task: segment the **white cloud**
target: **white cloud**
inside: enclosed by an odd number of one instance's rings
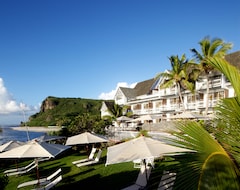
[[[7,123],[18,123],[21,121],[25,121],[23,120],[28,118],[24,118],[24,114],[27,117],[35,113],[39,110],[39,107],[32,107],[25,104],[21,102],[20,103],[16,101],[8,91],[4,84],[4,82],[2,78],[0,78],[0,114],[1,122],[0,124]]]
[[[134,88],[137,83],[128,84],[127,82],[119,82],[116,87],[116,88],[112,90],[109,92],[103,92],[99,95],[99,99],[108,100],[112,100],[114,97],[116,92],[119,87],[125,87]]]

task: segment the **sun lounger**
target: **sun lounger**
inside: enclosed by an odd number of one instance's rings
[[[35,163],[35,160],[29,164],[28,165],[24,167],[11,169],[4,171],[4,174],[13,173],[14,172],[23,171],[27,170],[27,169],[32,167]]]
[[[154,157],[151,157],[144,160],[142,159],[138,159],[133,161],[134,165],[134,168],[141,168],[141,167],[144,163],[145,161],[146,165],[151,165],[153,169],[154,167]]]
[[[43,186],[41,185],[45,185],[51,182],[51,180],[57,176],[61,171],[61,168],[59,169],[49,176],[45,178],[42,178],[38,180],[34,180],[22,183],[23,184],[19,184],[17,188],[20,188],[28,186],[37,185],[37,184]]]
[[[37,167],[37,164],[35,163],[32,165],[31,163],[31,167],[26,168],[28,169],[22,169],[21,167],[21,170],[17,170],[17,172],[15,169],[15,172],[6,172],[5,174],[8,176],[19,175],[27,173]]]
[[[49,190],[50,189],[59,183],[62,179],[62,175],[59,176],[52,181],[47,184],[44,186],[38,188],[32,189],[35,190]]]
[[[139,175],[138,173],[138,177],[135,183],[135,184],[129,186],[121,190],[137,190],[142,189],[147,185],[148,179],[149,179],[152,167],[148,165],[142,164],[140,170]]]
[[[61,175],[59,176],[54,180],[50,183],[45,186],[44,190],[48,190],[55,186],[57,184],[62,180],[62,176]]]
[[[161,179],[160,184],[159,182],[158,190],[171,190],[173,187],[174,183],[176,179],[176,173],[171,172],[167,171],[164,171],[162,176]]]
[[[73,164],[77,164],[89,161],[94,160],[94,156],[97,149],[93,147],[90,154],[88,158],[79,160],[72,162]]]
[[[23,174],[28,172],[36,167],[37,163],[36,164],[36,160],[34,160],[26,166],[19,168],[10,169],[5,171],[4,170],[4,174],[8,176],[17,175]],[[40,162],[50,159],[48,158],[41,158],[37,159],[38,162]]]
[[[89,161],[75,165],[78,167],[80,167],[94,164],[98,163],[100,161],[101,153],[102,155],[102,151],[100,148],[97,154],[97,155],[94,160]]]

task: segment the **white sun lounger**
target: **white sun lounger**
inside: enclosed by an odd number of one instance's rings
[[[152,167],[147,165],[142,164],[140,170],[140,172],[139,172],[137,180],[136,180],[135,184],[134,184],[122,189],[123,190],[138,190],[145,187],[147,185],[148,179],[149,179]]]
[[[23,174],[28,172],[35,168],[36,168],[37,164],[35,159],[33,161],[26,166],[19,168],[10,169],[5,171],[4,170],[4,174],[8,176],[17,175]],[[36,160],[38,161],[37,162],[41,162],[47,160],[49,160],[49,158],[40,158]]]
[[[97,154],[97,155],[94,160],[89,161],[82,163],[77,164],[76,166],[79,167],[90,165],[98,163],[100,161],[101,153],[102,155],[102,151],[100,148]]]
[[[176,173],[173,173],[168,171],[164,171],[162,176],[161,179],[161,180],[158,186],[158,190],[172,190],[174,183],[176,179]]]
[[[47,184],[44,186],[38,188],[32,189],[35,190],[49,190],[50,189],[59,183],[62,179],[62,175],[59,176],[52,181]]]
[[[44,189],[46,190],[50,189],[56,185],[62,180],[62,176],[61,175],[59,176],[54,180],[50,183],[46,185]]]
[[[37,164],[35,163],[32,165],[31,163],[31,167],[26,168],[28,169],[22,169],[14,172],[4,173],[8,176],[19,175],[27,173],[37,167]]]
[[[17,188],[20,188],[28,186],[37,185],[37,184],[41,185],[45,185],[51,182],[51,180],[57,176],[61,171],[61,168],[59,169],[49,176],[45,178],[42,178],[38,180],[34,180],[26,182],[23,183],[18,185]]]
[[[79,160],[72,162],[73,164],[77,164],[85,162],[92,160],[94,160],[94,156],[97,149],[93,147],[90,154],[88,158]]]
[[[54,180],[50,183],[45,186],[44,190],[48,190],[55,186],[57,184],[62,180],[62,176],[61,175],[59,176]]]
[[[8,175],[6,174],[16,172],[20,171],[24,171],[30,168],[34,165],[36,164],[35,161],[34,159],[34,161],[30,163],[26,166],[19,168],[10,169],[5,171],[4,170],[4,174]]]
[[[145,161],[146,165],[151,165],[153,169],[154,167],[154,157],[150,157],[148,158],[144,159],[146,160],[140,159],[138,159],[133,161],[134,165],[134,168],[141,168],[141,167],[144,163]]]

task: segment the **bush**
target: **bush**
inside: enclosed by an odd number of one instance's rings
[[[8,177],[6,175],[0,174],[0,190],[4,190],[9,181]]]

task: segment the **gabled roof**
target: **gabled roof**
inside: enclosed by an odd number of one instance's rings
[[[240,51],[236,51],[238,52],[235,52],[225,55],[225,60],[232,65],[238,68],[239,70],[240,68]],[[218,74],[218,75],[222,73],[221,72],[217,70],[213,70],[211,76],[214,76]]]
[[[103,101],[103,102],[110,111],[114,106],[115,102],[114,104],[114,101]]]
[[[238,68],[239,70],[240,68],[240,51],[238,51],[225,55],[225,60],[232,65]],[[221,72],[215,69],[215,71],[214,69],[211,73],[211,76],[213,76],[221,74]]]
[[[225,56],[226,61],[227,61],[231,64],[239,68],[240,68],[240,51],[236,51],[238,52],[231,53]]]
[[[131,99],[132,98],[136,97],[135,92],[136,91],[132,88],[123,87],[119,87],[119,88],[121,91],[126,97]]]
[[[148,94],[151,92],[152,87],[155,83],[156,79],[152,78],[152,79],[147,80],[137,83],[137,84],[134,89],[136,96],[138,96]]]
[[[156,81],[157,80],[153,78],[151,79],[150,79],[137,83],[135,87],[134,88],[120,87],[120,89],[122,92],[126,97],[131,99],[136,97],[139,96],[149,94],[151,92],[152,88]]]

